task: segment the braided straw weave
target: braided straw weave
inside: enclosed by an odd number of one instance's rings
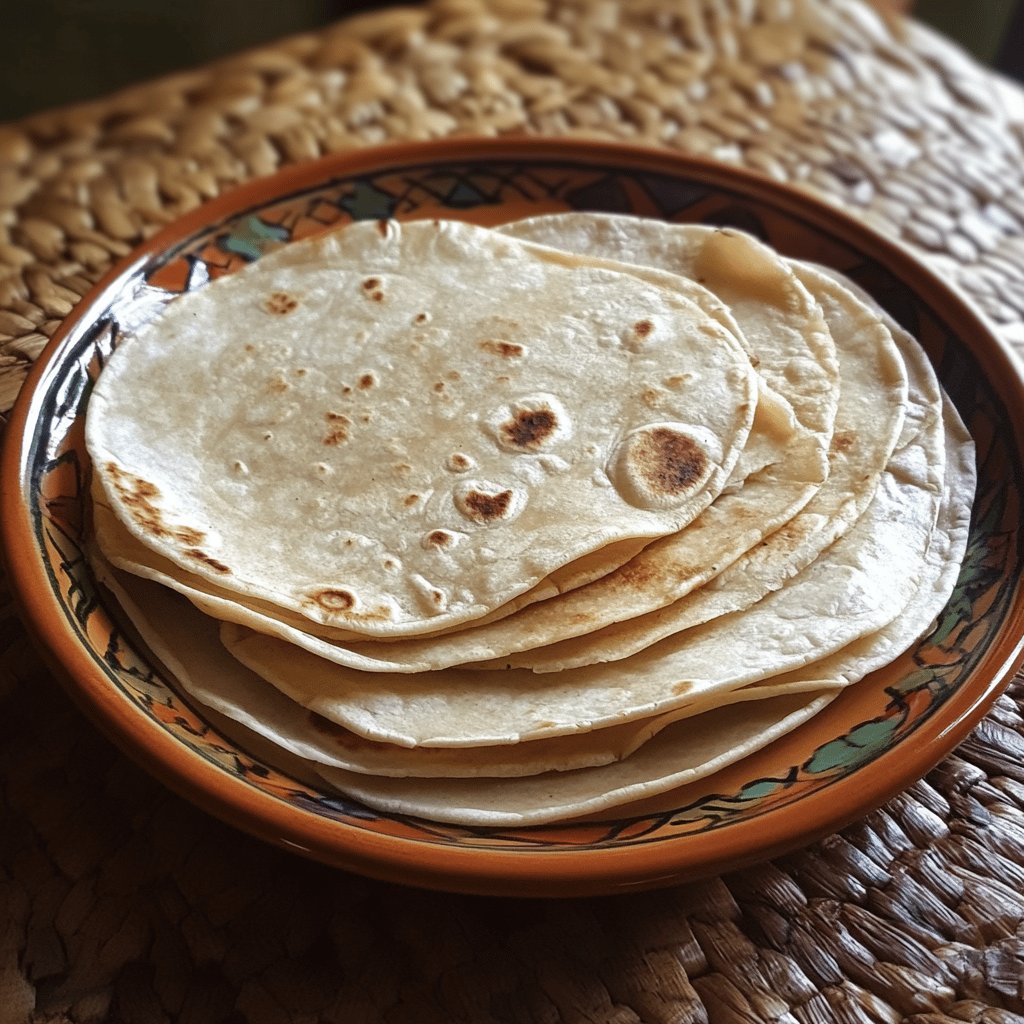
[[[53,684],[5,600],[0,611],[0,1024],[32,1022],[413,1022],[649,1024],[696,1022],[1023,1022],[1024,1013],[1024,682],[1018,680],[968,741],[923,781],[865,820],[798,854],[745,872],[656,894],[562,903],[490,900],[415,892],[352,877],[288,856],[212,821],[139,772],[85,724]],[[225,188],[299,160],[388,140],[518,132],[611,137],[712,155],[815,190],[908,242],[973,299],[1010,343],[1024,348],[1024,96],[921,27],[884,17],[858,0],[438,0],[423,7],[375,14],[94,102],[0,127],[0,410],[8,410],[34,357],[86,289],[141,238]]]

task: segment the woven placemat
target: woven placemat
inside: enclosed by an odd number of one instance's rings
[[[4,598],[0,616],[0,1024],[39,1022],[414,1022],[652,1024],[695,1022],[1024,1022],[1024,683],[1018,679],[971,738],[918,785],[859,823],[801,853],[743,872],[654,894],[568,902],[502,901],[417,892],[357,878],[300,860],[235,832],[167,793],[100,738],[57,689]],[[383,12],[87,104],[0,127],[0,410],[9,408],[27,369],[63,316],[111,263],[159,226],[232,185],[298,160],[393,139],[516,132],[613,137],[716,156],[813,189],[909,242],[985,311],[1008,343],[1024,347],[1024,96],[921,27],[881,15],[859,0],[437,0],[424,7]]]

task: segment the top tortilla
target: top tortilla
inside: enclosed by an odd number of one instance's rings
[[[264,601],[310,620],[371,636],[414,635],[484,616],[561,567],[617,541],[670,534],[693,520],[723,488],[741,452],[755,412],[757,379],[736,337],[668,282],[664,287],[613,267],[499,236],[468,224],[441,222],[365,223],[281,249],[253,266],[172,303],[162,317],[115,351],[90,400],[86,439],[103,499],[136,540],[187,572],[245,600]],[[664,393],[655,411],[644,398],[655,388]]]

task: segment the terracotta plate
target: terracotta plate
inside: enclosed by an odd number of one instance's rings
[[[1010,412],[1024,405],[1024,388],[1012,362],[978,316],[956,294],[904,250],[807,195],[725,166],[612,145],[531,140],[472,140],[364,151],[294,168],[230,193],[164,230],[118,268],[78,306],[40,360],[12,418],[3,465],[3,536],[11,575],[28,621],[86,711],[144,766],[212,813],[279,844],[342,867],[397,881],[470,892],[567,895],[652,887],[737,866],[808,842],[861,815],[922,775],[966,735],[1013,673],[1022,654],[1022,425]],[[977,442],[981,480],[967,555],[956,591],[931,634],[898,662],[850,689],[805,727],[721,774],[652,802],[576,824],[511,830],[446,826],[407,817],[382,815],[304,783],[225,736],[119,627],[117,613],[98,592],[83,554],[89,470],[81,428],[92,382],[118,338],[182,291],[197,289],[282,245],[354,219],[443,215],[491,224],[538,212],[570,209],[626,212],[664,219],[736,226],[760,236],[787,255],[823,262],[852,277],[921,340]]]

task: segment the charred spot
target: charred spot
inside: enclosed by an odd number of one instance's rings
[[[689,437],[681,433],[661,427],[646,433],[636,453],[638,468],[652,488],[665,494],[677,494],[686,492],[703,476],[707,463],[706,456],[700,447]]]
[[[354,388],[348,385],[344,385],[341,390],[343,396],[347,396],[351,394]]]
[[[425,538],[428,545],[440,548],[445,548],[451,546],[452,542],[452,535],[445,531],[441,530],[434,530]]]
[[[451,468],[457,471],[463,471],[469,469],[471,465],[470,459],[461,453],[455,452],[449,458],[449,464]]]
[[[229,567],[200,549],[193,547],[185,550],[184,554],[189,557],[206,564],[219,573],[226,574],[231,572]]]
[[[438,381],[433,386],[433,390],[437,393],[442,393],[445,389],[445,385],[443,381]]]
[[[506,358],[511,358],[523,356],[524,349],[522,345],[506,341],[494,340],[484,340],[479,343],[479,347],[486,352]]]
[[[374,301],[379,302],[383,302],[384,294],[382,290],[377,290],[372,293],[371,297]]]
[[[558,424],[554,411],[544,409],[538,410],[523,410],[512,419],[502,424],[501,428],[504,439],[511,446],[525,450],[537,450],[557,430]]]
[[[244,351],[248,353],[252,353],[256,351],[256,346],[250,343],[246,343],[244,346]]]
[[[364,424],[369,424],[372,419],[372,415],[369,413],[364,413],[359,417],[360,421]]]
[[[359,380],[358,385],[361,390],[366,390],[373,387],[376,382],[375,376],[371,373],[364,373]]]
[[[324,414],[324,419],[330,427],[323,436],[322,443],[326,446],[336,446],[348,439],[349,433],[348,429],[351,424],[351,420],[345,414],[329,411]]]
[[[644,319],[637,322],[633,326],[633,332],[640,338],[645,338],[654,330],[654,324],[649,319]]]
[[[408,494],[404,500],[404,504],[406,507],[410,507],[418,503],[420,499],[420,496],[416,494]]]
[[[296,368],[292,371],[295,376],[299,377],[303,377],[307,375],[308,370],[304,368]]]
[[[353,594],[347,590],[335,589],[324,589],[310,595],[311,599],[319,606],[329,611],[348,611],[355,606],[356,600]]]
[[[839,452],[845,452],[851,449],[856,443],[857,436],[854,431],[846,431],[834,434],[832,441],[832,447]]]
[[[384,560],[383,565],[385,569],[390,571],[398,568],[398,562],[393,559],[388,558]]]
[[[372,292],[380,288],[381,282],[379,278],[373,277],[368,277],[362,283],[362,289],[367,292]]]
[[[428,314],[424,312],[419,312],[414,319],[415,324],[422,324],[428,321]]]
[[[503,518],[507,513],[510,507],[513,495],[512,490],[506,490],[493,495],[484,493],[480,491],[472,490],[465,494],[462,499],[462,506],[471,519],[483,523]]]
[[[271,294],[264,303],[264,309],[271,314],[280,315],[286,315],[294,311],[299,305],[298,300],[284,291],[276,291]]]
[[[443,593],[437,590],[431,590],[430,594],[432,602],[439,607],[443,605],[444,601],[444,597]]]

